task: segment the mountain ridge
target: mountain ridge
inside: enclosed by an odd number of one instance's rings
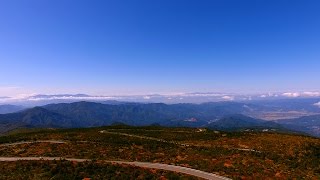
[[[288,127],[296,132],[299,128],[294,128],[288,123],[277,121],[267,121],[260,119],[250,117],[244,114],[249,111],[252,111],[253,105],[234,102],[224,102],[196,104],[174,104],[170,105],[162,103],[152,103],[148,104],[140,103],[131,103],[109,104],[81,101],[80,102],[53,104],[28,109],[20,112],[0,115],[0,132],[6,131],[21,127],[58,128],[93,127],[111,125],[117,123],[125,124],[135,126],[145,126],[155,124],[163,126],[206,127],[214,129],[227,130],[236,130],[248,128],[262,128],[283,129]],[[307,128],[303,128],[302,130],[309,133],[313,133]]]

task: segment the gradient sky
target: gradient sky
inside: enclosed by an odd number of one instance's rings
[[[29,93],[68,93],[111,94],[130,94],[176,92],[206,92],[210,91],[245,92],[290,91],[320,91],[320,0],[167,0],[23,0],[1,0],[0,5],[0,96],[10,96],[14,94]]]

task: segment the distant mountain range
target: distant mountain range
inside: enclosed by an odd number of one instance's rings
[[[0,114],[4,114],[16,112],[20,111],[26,108],[22,106],[10,105],[0,105]]]
[[[252,128],[255,129],[270,129],[285,130],[300,131],[311,134],[316,136],[320,136],[319,130],[320,126],[320,115],[314,116],[303,117],[296,119],[292,119],[273,121],[267,121],[246,116],[252,112],[268,110],[268,108],[259,104],[251,104],[236,102],[220,102],[197,104],[171,104],[171,105],[160,103],[142,104],[144,103],[120,103],[116,102],[108,103],[83,102],[51,104],[39,107],[36,107],[13,113],[4,114],[0,114],[0,132],[3,133],[18,128],[30,127],[39,128],[66,128],[89,127],[111,125],[117,123],[121,123],[129,125],[140,126],[152,125],[171,126],[204,127],[222,130],[243,130]]]
[[[310,116],[306,116],[298,118],[292,119],[280,120],[274,121],[289,129],[294,130],[305,132],[320,137],[320,115],[314,115]]]

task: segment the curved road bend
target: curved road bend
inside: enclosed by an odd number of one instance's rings
[[[201,178],[211,180],[231,180],[228,178],[224,177],[210,173],[194,169],[178,166],[164,164],[156,163],[138,162],[131,162],[115,161],[111,161],[114,163],[122,164],[126,164],[141,167],[154,169],[158,169],[176,172],[190,175]]]
[[[155,169],[159,169],[164,170],[191,175],[197,177],[210,180],[231,180],[228,178],[220,176],[210,173],[202,171],[184,167],[171,165],[157,163],[137,162],[116,161],[105,161],[107,162],[119,164],[124,164],[131,165],[139,167]],[[65,158],[55,157],[0,157],[0,161],[17,161],[24,160],[31,161],[50,160],[48,161],[57,160],[64,159],[64,160],[80,162],[91,161],[88,159]]]

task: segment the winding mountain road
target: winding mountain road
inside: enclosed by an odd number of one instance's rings
[[[100,133],[104,134],[108,134],[119,135],[124,136],[137,138],[150,140],[166,143],[187,147],[190,145],[186,144],[185,144],[173,141],[169,141],[162,139],[151,137],[139,135],[130,134],[126,133],[115,132],[107,131],[100,131]]]
[[[212,180],[229,180],[231,179],[225,177],[206,172],[198,170],[185,167],[178,166],[158,163],[138,162],[116,161],[109,161],[105,160],[105,162],[120,164],[125,164],[139,167],[155,169],[159,169],[169,171],[186,174],[205,179]],[[4,162],[5,161],[9,162],[18,161],[38,161],[45,160],[50,161],[57,160],[61,160],[61,159],[69,161],[81,162],[92,161],[89,159],[65,158],[61,157],[0,157],[0,161]],[[11,146],[25,144],[45,143],[60,144],[65,144],[68,142],[61,140],[38,140],[36,141],[26,141],[11,143],[0,144],[0,147],[7,146]],[[184,146],[188,146],[190,145],[182,144],[172,141],[168,141],[161,139],[151,137],[135,135],[124,133],[123,133],[104,131],[103,133],[113,134],[127,136],[131,137],[147,139],[152,140],[179,145]]]
[[[115,132],[109,131],[103,130],[105,131],[100,131],[100,133],[111,134],[115,135],[119,135],[131,137],[150,140],[161,142],[168,143],[185,147],[194,146],[199,147],[203,147],[202,145],[190,144],[181,143],[173,141],[170,141],[162,139],[151,137],[139,135],[130,134],[126,133]],[[260,153],[262,152],[257,150],[246,148],[230,148],[230,150],[236,150],[240,151],[255,152]]]
[[[139,167],[155,169],[159,169],[169,171],[186,174],[205,179],[212,180],[231,180],[228,178],[220,176],[210,173],[202,171],[184,167],[171,165],[157,163],[137,162],[116,161],[104,161],[106,162],[120,164],[125,164]],[[0,157],[0,161],[4,162],[5,161],[9,162],[18,161],[39,161],[46,160],[48,161],[59,160],[63,159],[64,160],[79,162],[83,162],[90,161],[89,159],[66,158],[56,157]]]
[[[0,144],[0,148],[2,146],[11,146],[24,144],[28,144],[43,143],[58,144],[66,144],[66,142],[61,140],[38,140],[36,141],[23,141],[19,142],[11,143]]]

